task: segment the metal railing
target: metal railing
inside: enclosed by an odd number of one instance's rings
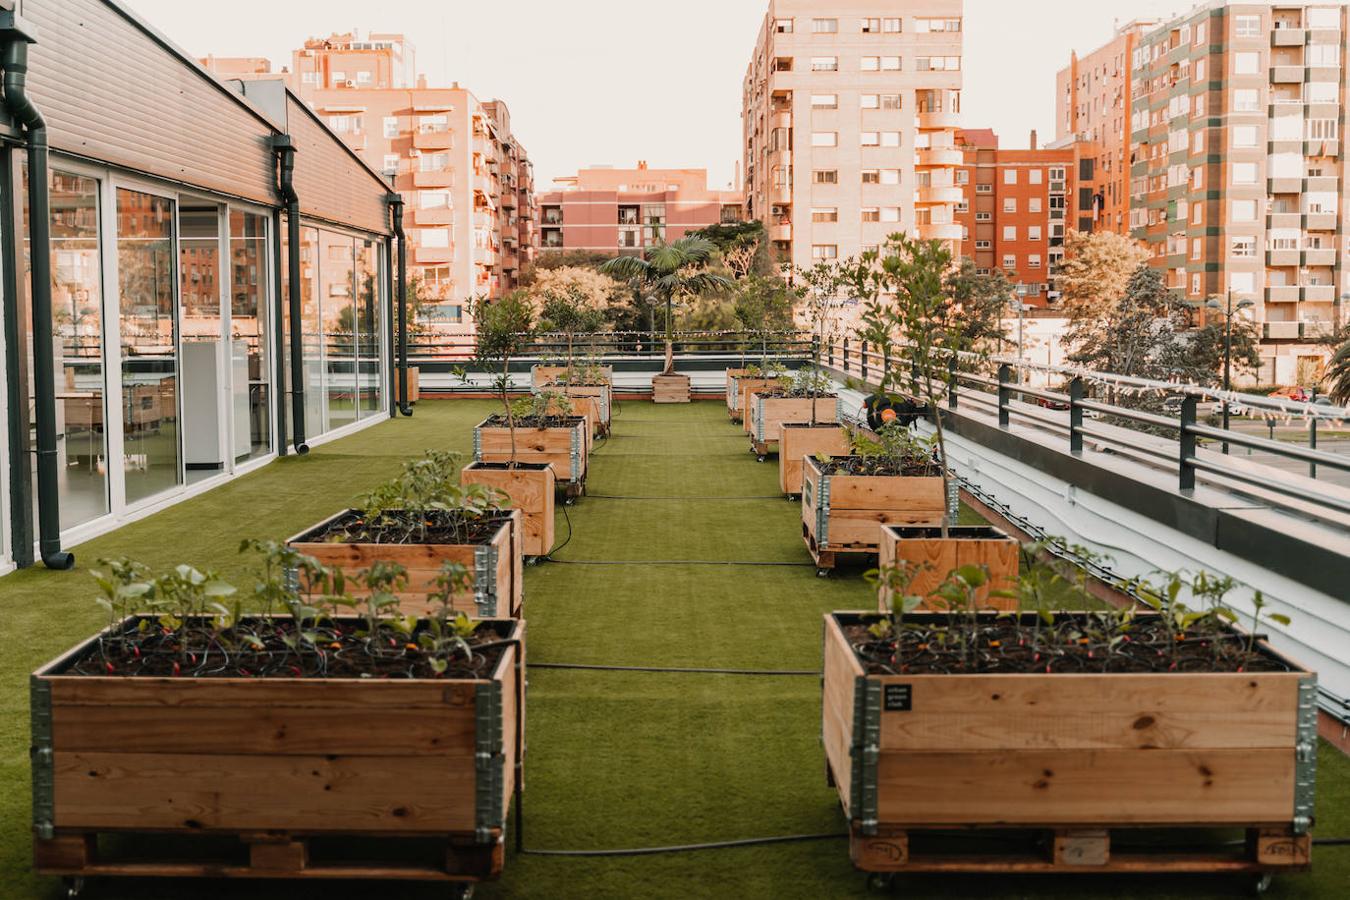
[[[1179,490],[1194,491],[1199,473],[1212,485],[1260,496],[1265,502],[1327,519],[1343,527],[1350,512],[1350,489],[1318,480],[1319,469],[1350,474],[1350,456],[1316,449],[1318,425],[1342,426],[1350,421],[1350,409],[1210,388],[1031,363],[1025,360],[960,353],[947,356],[947,371],[933,375],[949,385],[945,406],[952,411],[966,406],[995,417],[1001,430],[1022,424],[1065,440],[1070,453],[1082,455],[1086,438],[1097,449],[1132,456],[1148,464],[1175,471]],[[1202,401],[1224,404],[1267,421],[1302,419],[1306,424],[1310,443],[1308,447],[1204,423],[1198,411]],[[823,357],[824,365],[843,375],[875,386],[892,366],[907,364],[871,350],[866,341],[828,342]],[[1307,474],[1227,455],[1229,444],[1307,467]],[[1132,407],[1106,398],[1123,394],[1173,400],[1158,404],[1164,412]],[[1030,385],[1031,376],[1066,385],[1062,391]],[[1206,450],[1205,442],[1223,447],[1222,454]],[[1168,404],[1176,405],[1176,415],[1168,414]]]
[[[758,359],[805,359],[811,357],[813,344],[811,335],[799,332],[767,332],[687,331],[675,333],[673,339],[675,353],[682,357],[692,357],[741,354]],[[663,356],[665,348],[665,332],[626,331],[576,334],[571,339],[572,352],[576,358],[650,358]],[[473,335],[418,335],[409,339],[410,363],[416,365],[439,362],[462,363],[475,357],[476,343]],[[531,334],[522,352],[521,358],[549,359],[565,357],[568,347],[568,335],[561,333]]]

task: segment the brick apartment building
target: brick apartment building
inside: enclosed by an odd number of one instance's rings
[[[965,196],[956,208],[956,222],[963,228],[962,255],[972,260],[980,274],[1001,270],[1012,283],[1023,302],[1032,307],[1052,307],[1059,297],[1054,280],[1063,255],[1067,209],[1074,192],[1075,151],[1071,148],[1052,149],[1038,148],[1033,131],[1030,150],[1000,149],[997,136],[989,129],[976,130],[964,129],[957,132],[957,144],[964,156],[955,178]]]
[[[640,161],[635,169],[596,167],[579,170],[575,176],[555,179],[556,189],[540,195],[540,251],[588,251],[611,255],[640,253],[647,247],[659,242],[673,242],[689,232],[714,224],[736,222],[742,219],[742,194],[738,191],[709,190],[705,169],[653,169]]]
[[[532,261],[537,237],[533,169],[526,150],[512,132],[510,112],[501,100],[482,101],[457,83],[447,87],[430,87],[423,76],[415,76],[415,49],[402,35],[373,33],[363,37],[350,33],[309,40],[293,54],[290,68],[273,74],[265,59],[208,57],[201,62],[219,78],[282,79],[374,168],[386,175],[405,199],[410,276],[419,277],[436,303],[423,313],[442,333],[470,333],[466,304],[473,295],[499,296],[515,287],[522,268]]]

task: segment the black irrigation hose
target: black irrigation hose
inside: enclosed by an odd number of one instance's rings
[[[697,667],[670,667],[561,663],[540,663],[531,661],[526,664],[530,668],[604,671],[727,675],[746,676],[806,676],[819,677],[822,673],[818,670],[771,670]]]
[[[815,567],[814,563],[782,561],[737,561],[715,560],[561,560],[549,558],[551,563],[579,565],[617,565],[704,566],[739,566],[762,567]]]
[[[734,848],[772,844],[844,839],[848,837],[847,833],[830,833],[787,835],[657,847],[617,849],[586,850],[526,849],[520,852],[530,855],[565,857],[609,857],[642,856],[706,850]]]
[[[561,550],[571,541],[573,534],[573,530],[567,510],[567,506],[564,502],[561,507],[568,530],[566,538],[558,545],[550,549],[550,551],[542,559],[552,562],[559,562],[552,559],[552,554]]]
[[[782,501],[785,495],[730,496],[630,496],[595,494],[586,494],[590,498],[597,499],[635,501],[752,501],[770,500]]]

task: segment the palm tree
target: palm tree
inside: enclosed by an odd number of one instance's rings
[[[1330,386],[1330,395],[1333,402],[1343,405],[1350,405],[1350,341],[1346,341],[1334,353],[1328,363],[1326,371],[1326,377]]]
[[[670,244],[661,243],[648,248],[644,257],[621,256],[608,260],[599,267],[602,273],[630,282],[639,291],[645,291],[649,297],[664,301],[666,309],[666,338],[664,374],[673,374],[673,310],[675,299],[733,286],[731,280],[705,270],[717,246],[705,238],[686,236]]]

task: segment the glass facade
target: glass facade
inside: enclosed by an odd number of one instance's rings
[[[272,449],[271,374],[267,308],[271,281],[267,243],[268,217],[235,210],[229,214],[231,359],[231,389],[236,461],[264,456]]]

